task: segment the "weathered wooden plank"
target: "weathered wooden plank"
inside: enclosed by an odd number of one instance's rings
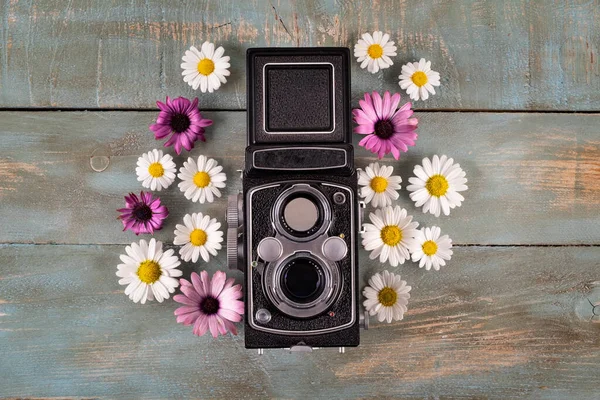
[[[174,2],[165,0],[108,2],[100,0],[55,1],[51,0],[15,1],[0,2],[0,107],[153,107],[155,101],[169,95],[194,95],[180,77],[180,59],[186,49],[208,39],[224,46],[232,59],[232,78],[218,93],[199,96],[205,108],[243,109],[245,105],[245,51],[249,46],[353,46],[361,33],[379,29],[390,33],[399,47],[393,68],[374,76],[362,70],[353,62],[353,96],[355,103],[364,91],[387,89],[396,91],[401,64],[423,57],[428,58],[442,75],[442,85],[438,94],[426,102],[417,103],[418,108],[455,109],[503,109],[600,110],[600,72],[597,61],[600,41],[600,5],[598,0],[588,1],[467,0],[459,2],[429,0],[417,2],[375,1],[368,5],[359,1],[238,1],[232,0],[214,1]]]
[[[135,305],[122,293],[114,273],[123,246],[0,245],[0,397],[21,397],[184,398],[302,398],[465,397],[508,398],[589,399],[597,395],[597,366],[600,361],[600,316],[593,317],[591,302],[600,302],[599,247],[546,248],[542,247],[497,248],[459,247],[449,267],[438,273],[420,270],[412,263],[397,269],[413,288],[406,320],[389,325],[373,323],[370,330],[362,333],[362,345],[339,355],[336,349],[325,349],[302,355],[290,355],[283,351],[268,350],[263,357],[243,348],[243,337],[195,338],[190,329],[176,324],[173,314],[176,304],[170,300],[162,304]],[[361,253],[361,287],[368,276],[382,269]],[[203,266],[184,265],[185,274],[207,267],[210,273],[224,266],[224,253],[214,262]]]
[[[423,225],[439,224],[458,243],[499,244],[600,244],[600,139],[597,132],[600,115],[552,114],[419,113],[420,123],[418,145],[399,161],[387,157],[387,163],[395,166],[406,183],[414,165],[425,156],[446,153],[459,161],[468,174],[469,188],[465,203],[448,217],[435,218],[416,209],[404,189],[399,200]],[[123,194],[143,189],[135,177],[135,166],[138,155],[160,145],[147,128],[157,114],[148,112],[59,112],[13,113],[0,113],[0,196],[2,203],[0,241],[14,243],[129,243],[136,237],[130,232],[123,233],[115,210],[123,206]],[[207,131],[208,142],[200,144],[190,153],[194,156],[205,154],[218,159],[224,166],[229,178],[227,193],[235,193],[240,187],[239,175],[234,171],[242,167],[245,141],[245,112],[214,112],[206,114],[216,122]],[[209,205],[189,202],[179,190],[175,182],[167,191],[159,192],[171,211],[165,230],[157,234],[157,238],[170,242],[175,225],[187,213],[201,211],[224,220],[225,198]],[[94,172],[90,166],[90,155],[111,155],[110,165],[103,173]],[[376,159],[362,148],[356,148],[356,162],[361,168]],[[186,154],[175,158],[179,166],[187,158]]]

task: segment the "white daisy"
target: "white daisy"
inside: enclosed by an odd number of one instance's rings
[[[219,88],[223,82],[223,84],[227,82],[226,77],[230,75],[228,68],[230,68],[230,56],[223,56],[225,49],[221,46],[216,49],[214,44],[207,41],[202,44],[200,52],[196,47],[192,46],[187,50],[182,58],[183,62],[181,65],[183,78],[195,91],[200,87],[201,92],[205,93],[207,90],[211,93]]]
[[[412,216],[407,216],[407,211],[399,206],[393,207],[389,206],[384,208],[376,210],[375,213],[370,213],[369,217],[372,224],[368,223],[364,224],[365,231],[362,235],[362,244],[367,251],[371,251],[370,259],[374,259],[378,257],[382,264],[388,260],[393,267],[403,263],[410,258],[408,248],[416,242],[414,238],[417,233],[418,222],[412,222]]]
[[[410,295],[411,286],[406,286],[406,281],[402,280],[400,275],[393,274],[386,270],[381,274],[377,273],[369,279],[369,285],[363,290],[363,294],[367,299],[362,303],[371,316],[378,314],[378,321],[381,322],[385,320],[389,323],[393,320],[398,321],[403,319],[404,314],[407,310],[407,306]]]
[[[446,215],[450,215],[450,209],[460,206],[464,198],[459,192],[467,190],[465,172],[461,169],[459,164],[453,164],[453,159],[443,155],[440,157],[433,155],[431,162],[428,157],[423,159],[423,165],[416,165],[413,172],[417,176],[409,178],[410,185],[407,186],[407,190],[411,191],[410,198],[415,202],[415,206],[419,207],[423,206],[423,213],[429,212],[439,218],[441,210]]]
[[[226,174],[222,171],[223,167],[218,165],[217,161],[213,159],[209,159],[201,154],[196,161],[190,157],[179,170],[178,178],[182,180],[178,185],[181,191],[184,192],[185,197],[195,202],[205,203],[205,201],[210,203],[214,201],[214,196],[221,197],[221,193],[218,188],[225,188],[226,184]]]
[[[389,41],[389,34],[384,34],[380,31],[375,31],[372,36],[370,33],[364,33],[354,48],[354,55],[361,64],[360,66],[363,70],[366,66],[370,73],[376,73],[381,69],[389,68],[394,62],[389,58],[392,56],[396,56],[396,48],[393,41]]]
[[[447,260],[450,260],[453,253],[452,249],[452,241],[447,234],[440,237],[441,229],[436,226],[430,227],[422,228],[415,237],[416,243],[412,245],[410,249],[412,260],[415,262],[419,261],[419,267],[429,270],[433,267],[437,272],[441,266],[445,266]]]
[[[223,232],[218,230],[222,225],[215,219],[201,213],[195,213],[191,214],[186,214],[183,219],[184,225],[178,224],[176,225],[174,245],[184,246],[178,251],[184,261],[189,261],[196,262],[200,255],[205,262],[208,262],[210,258],[209,253],[215,256],[222,247],[220,243],[223,241]]]
[[[177,268],[180,264],[178,257],[174,255],[174,250],[163,251],[161,242],[153,238],[148,242],[143,239],[126,247],[126,254],[119,255],[123,264],[119,264],[116,274],[120,278],[119,285],[126,285],[125,294],[136,303],[139,302],[144,303],[155,298],[159,302],[168,299],[179,285],[179,281],[174,278],[182,276],[182,272]]]
[[[174,182],[176,169],[176,166],[171,155],[167,154],[163,154],[162,150],[153,149],[152,151],[144,154],[138,158],[136,172],[138,177],[137,180],[142,182],[143,187],[159,191],[170,186]]]
[[[392,176],[393,166],[381,166],[377,163],[371,163],[366,167],[364,171],[359,171],[359,175],[358,184],[362,186],[360,192],[360,196],[364,198],[368,205],[371,201],[373,207],[386,206],[391,205],[393,200],[397,200],[399,195],[396,191],[401,189],[401,184],[402,180],[400,176]]]
[[[430,94],[428,93],[435,94],[435,90],[433,86],[440,86],[440,74],[437,72],[430,69],[431,62],[421,58],[419,62],[408,63],[402,66],[402,72],[399,76],[400,81],[399,82],[400,87],[407,92],[411,99],[416,100],[427,100]]]

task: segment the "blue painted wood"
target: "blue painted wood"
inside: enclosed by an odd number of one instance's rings
[[[438,94],[426,102],[417,102],[417,108],[449,109],[560,110],[600,110],[600,71],[598,65],[600,7],[598,1],[465,0],[461,1],[429,0],[416,2],[380,1],[244,1],[235,0],[179,2],[163,0],[109,2],[89,0],[56,1],[44,0],[15,0],[0,2],[0,107],[85,107],[152,108],[156,100],[169,95],[192,95],[193,91],[181,80],[180,59],[188,47],[209,40],[224,46],[232,59],[232,75],[227,84],[215,94],[200,95],[204,108],[245,109],[245,50],[255,46],[353,46],[362,33],[379,29],[390,33],[399,48],[392,68],[374,75],[361,70],[354,61],[352,70],[354,103],[366,90],[399,90],[398,77],[403,64],[426,57],[442,75],[442,85]]]
[[[444,153],[455,158],[467,172],[469,189],[463,206],[452,211],[450,217],[426,215],[414,206],[405,189],[401,190],[399,203],[424,226],[438,225],[459,244],[600,244],[600,215],[596,212],[600,206],[600,142],[597,132],[600,115],[484,113],[417,113],[420,122],[418,144],[396,162],[390,155],[381,162],[393,166],[402,179],[404,189],[415,166],[425,156]],[[156,116],[156,112],[65,113],[38,112],[30,114],[0,113],[0,194],[4,212],[0,213],[0,241],[11,243],[112,243],[127,244],[136,238],[131,232],[122,232],[115,209],[123,207],[125,193],[143,190],[135,175],[136,160],[141,154],[161,145],[147,128]],[[216,158],[223,165],[228,176],[228,187],[221,199],[212,204],[193,203],[184,198],[177,186],[178,180],[166,191],[157,192],[172,212],[162,232],[157,233],[157,238],[171,242],[175,225],[181,221],[184,214],[200,210],[224,222],[225,194],[238,192],[241,184],[237,170],[242,168],[245,142],[245,112],[212,112],[205,115],[216,122],[207,131],[207,142],[175,158],[180,167],[190,154],[195,157],[201,154]],[[91,154],[110,156],[110,165],[103,173],[94,172],[90,166]],[[356,163],[360,168],[378,160],[370,153],[357,146]]]
[[[173,301],[143,305],[132,303],[122,292],[114,275],[122,245],[1,245],[0,256],[0,397],[113,398],[194,398],[211,399],[240,398],[440,398],[565,399],[565,394],[574,399],[597,398],[597,366],[600,361],[600,316],[594,317],[588,299],[600,303],[599,247],[548,248],[544,247],[458,247],[450,265],[440,273],[423,271],[410,263],[396,269],[414,288],[405,320],[388,325],[373,323],[370,330],[362,333],[360,347],[338,354],[337,349],[323,349],[310,354],[292,355],[282,350],[269,350],[262,356],[243,348],[243,337],[196,338],[190,328],[175,324]],[[214,263],[194,265],[184,263],[184,273],[205,268],[211,273],[224,266],[223,252]],[[361,287],[368,276],[382,268],[361,254]],[[231,274],[239,281],[239,272]]]

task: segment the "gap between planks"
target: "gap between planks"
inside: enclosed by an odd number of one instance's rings
[[[417,108],[413,108],[413,112],[434,113],[481,113],[502,114],[515,114],[519,113],[532,114],[600,114],[600,109],[596,110],[546,110],[524,109],[477,109],[441,108],[437,109]],[[159,112],[158,108],[88,108],[66,107],[0,107],[0,112],[95,112]],[[248,109],[222,108],[203,108],[202,112],[246,112]]]
[[[527,247],[556,248],[571,247],[582,248],[580,247],[589,248],[593,248],[600,247],[600,244],[485,244],[465,243],[457,244],[453,244],[453,248],[467,247],[490,248],[520,248]],[[0,242],[0,246],[49,246],[118,246],[127,245],[122,243],[65,243],[43,242]],[[174,246],[173,242],[167,242],[163,241],[164,244]],[[138,238],[133,238],[134,241],[138,241]],[[149,239],[147,238],[139,238],[142,239]]]

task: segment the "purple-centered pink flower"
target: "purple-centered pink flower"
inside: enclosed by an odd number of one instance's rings
[[[176,309],[174,313],[177,317],[177,322],[187,326],[193,325],[193,333],[198,336],[202,336],[209,330],[214,338],[220,334],[225,335],[228,331],[238,335],[235,323],[241,321],[244,310],[244,303],[240,299],[242,295],[241,285],[233,285],[235,279],[231,278],[227,279],[225,273],[220,271],[215,272],[211,281],[206,271],[202,271],[200,275],[192,271],[191,282],[180,278],[180,289],[183,294],[174,295],[173,300],[184,305]]]
[[[205,127],[212,125],[213,121],[208,119],[203,119],[198,107],[198,98],[195,98],[192,103],[188,98],[180,97],[172,100],[167,96],[165,104],[159,101],[156,103],[160,110],[161,110],[155,123],[148,128],[153,131],[157,140],[167,138],[167,140],[164,144],[165,147],[173,146],[177,154],[180,154],[182,147],[189,151],[194,147],[194,143],[198,140],[205,142],[204,131]]]
[[[364,100],[359,100],[360,108],[353,110],[354,121],[359,125],[353,129],[355,133],[366,135],[358,144],[378,155],[379,159],[391,152],[395,159],[399,158],[401,152],[407,152],[409,146],[414,146],[417,138],[416,128],[419,121],[415,118],[410,118],[413,113],[410,101],[397,109],[401,96],[397,92],[392,96],[387,90],[382,98],[379,93],[373,91],[372,95],[365,93]]]
[[[168,210],[166,206],[162,205],[159,197],[153,197],[151,193],[146,193],[141,190],[139,198],[136,194],[132,193],[125,197],[126,207],[116,210],[122,214],[118,217],[122,222],[124,227],[124,231],[128,229],[132,231],[137,235],[147,233],[153,234],[155,230],[160,230],[163,224],[163,220],[168,216]]]

